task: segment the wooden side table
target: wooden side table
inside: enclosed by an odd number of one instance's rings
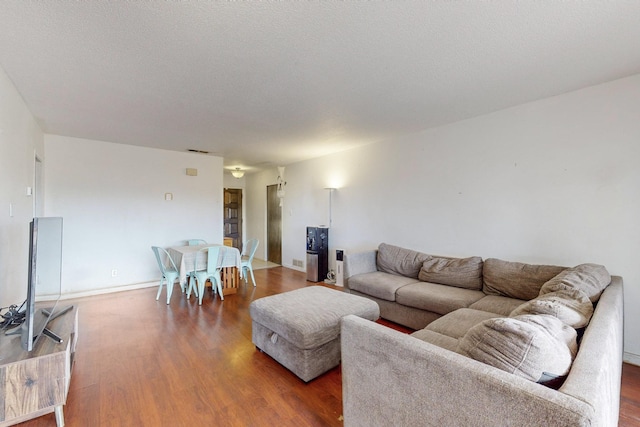
[[[50,413],[55,412],[57,427],[64,426],[63,406],[66,402],[77,341],[78,311],[75,306],[71,311],[55,319],[47,327],[63,339],[62,343],[57,343],[45,336],[39,338],[32,352],[27,352],[22,349],[19,335],[5,336],[3,331],[0,337],[0,426],[9,426]]]

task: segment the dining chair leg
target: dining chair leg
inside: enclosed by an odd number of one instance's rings
[[[217,284],[219,295],[222,302],[224,300],[224,296],[222,288],[220,282],[218,282],[218,286]]]
[[[205,284],[206,280],[199,280],[198,283],[198,291],[199,305],[202,305],[203,296],[204,294]]]
[[[251,277],[253,284],[254,288],[256,285],[256,283],[252,267],[253,266],[249,266],[249,271],[251,275]]]
[[[188,281],[187,294],[186,292],[187,299],[190,299],[191,292],[194,291],[196,292],[196,298],[197,296],[197,290],[194,290],[193,283],[194,277],[191,275],[190,274]]]
[[[216,286],[221,300],[224,300],[224,297],[221,284],[221,278],[219,274],[218,274],[216,278],[215,276]]]
[[[158,293],[157,291],[156,301],[158,301],[161,294],[163,282],[164,279],[161,278],[159,284]]]
[[[167,300],[166,304],[169,304],[173,289],[175,283],[171,282],[167,279]]]
[[[249,280],[249,274],[250,274],[253,285],[255,288],[256,284],[254,274],[251,266],[247,265],[242,268],[242,275],[246,284]]]

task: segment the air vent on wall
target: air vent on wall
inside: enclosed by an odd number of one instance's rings
[[[187,151],[200,154],[209,154],[209,152],[207,151],[195,149],[187,149]]]

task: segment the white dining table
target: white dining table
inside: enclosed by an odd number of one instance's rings
[[[220,245],[204,244],[206,245],[181,246],[169,247],[168,251],[175,264],[179,271],[180,284],[187,284],[188,274],[195,270],[207,270],[207,255],[208,251],[200,249],[218,245],[221,249],[221,267],[236,267],[242,278],[241,261],[241,254],[237,248]]]

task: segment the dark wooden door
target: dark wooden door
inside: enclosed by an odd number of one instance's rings
[[[238,248],[241,252],[243,239],[242,238],[242,189],[234,189],[224,188],[224,237],[233,239],[233,247]]]
[[[268,261],[278,264],[282,264],[281,253],[281,213],[280,200],[277,196],[277,185],[269,185],[267,188],[267,257]]]

